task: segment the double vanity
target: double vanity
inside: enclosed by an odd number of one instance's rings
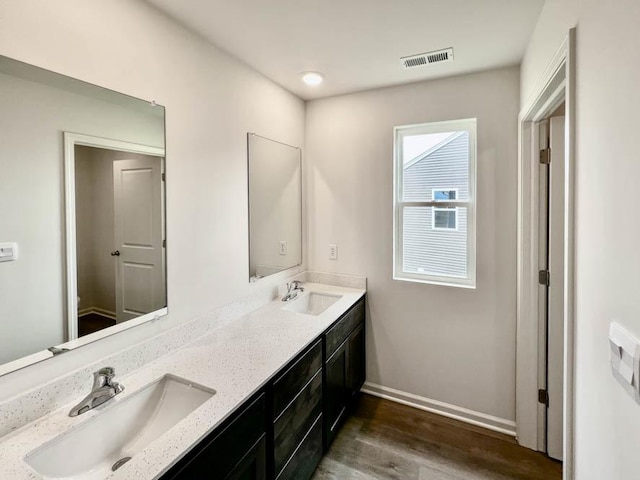
[[[246,243],[249,258],[236,258],[234,266],[248,265],[247,285],[235,285],[233,290],[251,295],[197,319],[186,318],[167,301],[167,272],[174,271],[167,261],[167,226],[174,222],[166,213],[166,196],[167,165],[180,166],[180,159],[167,158],[165,146],[165,108],[155,101],[136,98],[0,55],[0,91],[6,93],[0,118],[12,127],[0,148],[0,157],[6,158],[2,177],[11,188],[0,189],[2,204],[25,206],[23,214],[6,217],[0,242],[2,298],[0,322],[0,377],[7,376],[11,391],[0,391],[0,479],[201,479],[308,479],[348,413],[365,376],[364,313],[365,278],[303,271],[303,150],[286,142],[302,138],[295,131],[276,139],[241,130],[230,135],[236,153],[246,151],[247,182],[239,181],[235,188],[246,189],[248,238],[236,221],[219,229],[230,229],[234,244]],[[199,311],[224,300],[201,287]],[[277,290],[286,273],[293,275],[288,290]],[[174,283],[191,281],[191,272],[184,272]],[[207,227],[205,243],[217,237]],[[213,269],[218,279],[229,274]],[[44,115],[43,105],[56,114]],[[14,120],[38,118],[38,122]]]
[[[199,338],[116,380],[125,389],[97,407],[84,409],[75,401],[31,423],[0,439],[0,478],[129,479],[305,479],[310,477],[348,414],[365,379],[364,288],[348,288],[307,282],[287,303],[279,297],[247,314],[221,323]]]

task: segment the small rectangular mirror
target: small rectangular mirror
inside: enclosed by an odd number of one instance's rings
[[[250,281],[255,281],[259,279],[302,264],[302,194],[301,149],[249,132],[248,137],[249,216],[249,271]]]

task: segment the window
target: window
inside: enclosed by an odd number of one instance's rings
[[[395,128],[394,175],[394,279],[475,288],[475,218],[476,154],[476,118]]]
[[[451,230],[457,230],[457,207],[433,207],[432,224],[432,229]],[[457,200],[458,188],[453,188],[451,189],[432,189],[432,199],[435,201],[442,201]]]
[[[452,189],[432,189],[432,197],[434,201],[438,201],[457,200],[458,190],[459,189],[456,188]]]
[[[432,225],[432,229],[447,230],[457,230],[457,223],[456,219],[457,209],[448,207],[446,208],[437,207],[433,207]]]

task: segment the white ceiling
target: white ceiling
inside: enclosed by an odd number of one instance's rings
[[[153,4],[182,23],[276,82],[304,99],[316,98],[367,89],[454,75],[520,63],[527,43],[545,0],[179,0],[148,0]],[[400,63],[400,57],[453,46],[455,60],[449,63],[405,70]],[[319,71],[325,75],[325,81],[320,87],[309,87],[302,83],[300,74],[305,71]]]

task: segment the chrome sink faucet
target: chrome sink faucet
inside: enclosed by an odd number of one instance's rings
[[[299,291],[303,293],[304,289],[302,286],[302,282],[298,280],[295,280],[287,284],[287,292],[282,299],[283,302],[286,302],[296,298]]]
[[[69,412],[69,416],[74,417],[84,413],[106,402],[124,390],[124,386],[113,380],[115,373],[115,369],[111,367],[106,367],[99,370],[93,374],[94,378],[92,389],[88,395]]]

